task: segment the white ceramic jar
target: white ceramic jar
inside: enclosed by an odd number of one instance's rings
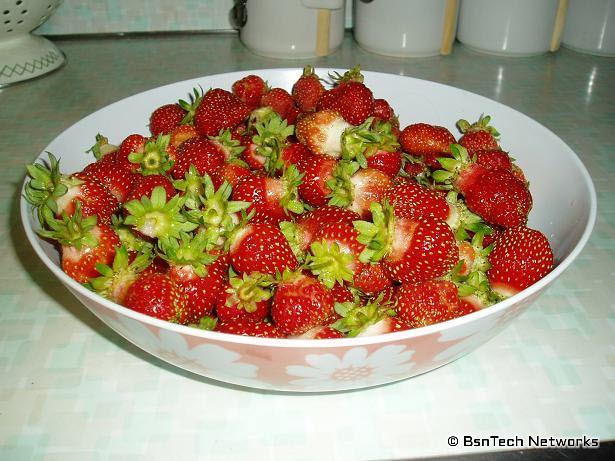
[[[553,33],[558,4],[558,0],[462,0],[460,8],[457,35],[458,40],[464,44],[478,51],[495,54],[525,56],[540,54],[549,51]]]
[[[274,58],[309,58],[334,52],[341,44],[344,36],[345,10],[345,0],[235,0],[235,25],[239,28],[241,41],[254,53]],[[327,42],[319,50],[318,42],[323,39]]]
[[[565,47],[578,51],[598,55],[615,56],[615,0],[592,0],[589,8],[587,0],[570,0],[564,33],[562,42]]]
[[[353,27],[355,39],[360,46],[368,51],[380,54],[399,57],[421,57],[432,56],[440,54],[444,28],[447,0],[354,0],[353,7]]]

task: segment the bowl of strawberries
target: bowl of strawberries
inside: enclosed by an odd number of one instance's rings
[[[149,353],[179,367],[215,380],[255,388],[294,392],[337,391],[367,387],[405,379],[449,363],[489,340],[524,310],[572,263],[590,237],[596,214],[596,197],[590,176],[578,157],[561,139],[531,118],[492,100],[448,86],[412,78],[359,70],[316,69],[274,69],[207,76],[146,91],[108,106],[79,121],[56,138],[27,169],[21,208],[24,229],[34,249],[57,278],[89,309],[113,330]]]

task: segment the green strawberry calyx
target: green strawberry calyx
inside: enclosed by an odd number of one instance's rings
[[[118,236],[122,245],[130,252],[143,253],[151,253],[153,250],[153,244],[135,234],[130,226],[125,225],[123,218],[116,215],[111,215],[111,225],[115,232]]]
[[[95,137],[95,144],[91,148],[86,151],[86,153],[92,153],[96,160],[100,160],[106,155],[117,151],[119,147],[108,142],[108,138],[104,136],[99,133]]]
[[[375,202],[371,204],[370,208],[372,215],[372,222],[366,221],[354,221],[353,224],[359,234],[357,240],[365,246],[358,259],[364,263],[373,263],[377,262],[386,256],[392,248],[394,235],[395,223],[394,208],[385,201],[382,204]]]
[[[354,256],[350,253],[342,252],[338,243],[323,241],[319,242],[313,242],[310,247],[310,251],[306,258],[306,266],[327,288],[332,289],[336,283],[342,285],[353,282],[354,273],[353,269],[354,261]]]
[[[384,302],[382,293],[376,299],[370,300],[367,304],[361,305],[354,302],[335,303],[335,312],[342,317],[332,324],[331,327],[343,333],[349,337],[355,337],[364,331],[369,327],[388,317],[393,317],[397,314],[392,307],[390,302]]]
[[[219,242],[220,239],[228,238],[229,235],[238,224],[237,213],[245,210],[250,206],[250,202],[229,200],[232,192],[232,186],[226,181],[216,190],[212,181],[208,175],[202,175],[204,188],[203,193],[199,198],[200,204],[196,209],[191,210],[186,213],[191,222],[203,227],[203,231],[211,242]]]
[[[204,194],[206,181],[204,175],[200,174],[195,166],[191,164],[183,179],[174,180],[173,183],[174,188],[183,192],[185,199],[185,207],[191,210],[199,208],[200,204],[200,197]]]
[[[461,119],[457,121],[456,125],[460,131],[464,134],[469,132],[478,131],[486,131],[490,133],[494,138],[498,138],[500,134],[497,129],[489,124],[491,117],[487,115],[482,114],[477,121],[473,123],[468,122],[467,120]]]
[[[471,158],[466,148],[458,144],[451,144],[450,148],[452,157],[445,157],[437,158],[443,169],[434,171],[431,175],[435,182],[445,184],[448,188],[452,188],[452,184],[462,170],[466,168],[469,164],[473,163],[475,159]]]
[[[376,121],[374,124],[374,117],[370,117],[362,124],[358,126],[347,128],[342,135],[342,158],[345,160],[356,160],[362,168],[367,168],[367,159],[374,154],[379,151],[395,152],[399,149],[400,145],[392,131],[392,126],[390,122]]]
[[[97,215],[83,217],[81,203],[80,201],[75,201],[75,209],[73,214],[69,216],[64,212],[62,212],[60,219],[56,219],[49,211],[44,214],[46,229],[39,230],[38,233],[41,237],[55,240],[62,245],[73,247],[80,251],[84,247],[94,248],[98,245],[99,241],[96,234],[97,224]]]
[[[203,92],[202,88],[193,88],[192,93],[189,93],[189,97],[188,101],[181,99],[178,102],[179,106],[188,112],[180,122],[181,125],[192,124],[196,110],[200,104],[203,97]]]
[[[153,258],[152,252],[139,253],[131,262],[128,249],[122,245],[116,248],[114,259],[111,266],[100,263],[96,264],[96,270],[99,272],[100,276],[90,279],[86,286],[100,295],[115,302],[122,302],[126,292],[131,284],[137,279],[138,275],[150,265]]]
[[[226,291],[229,295],[226,300],[226,306],[229,307],[235,306],[249,313],[256,311],[258,303],[269,299],[273,296],[272,289],[276,281],[273,276],[256,272],[251,273],[244,273],[241,277],[233,273],[229,279],[230,286]]]
[[[200,277],[205,277],[207,274],[207,267],[217,259],[217,255],[208,253],[214,246],[205,232],[198,232],[194,235],[181,231],[178,237],[163,237],[158,240],[159,256],[171,264],[177,266],[191,266],[194,272]]]
[[[282,149],[286,146],[288,137],[294,134],[294,125],[288,125],[286,120],[281,118],[274,110],[270,115],[266,116],[264,120],[253,123],[256,134],[251,138],[256,146],[256,152],[265,158],[264,168],[270,175],[281,169],[284,165],[281,157]]]
[[[136,199],[124,204],[125,209],[129,214],[125,220],[125,224],[134,228],[144,235],[154,238],[171,237],[179,237],[181,232],[189,232],[198,227],[198,224],[189,222],[186,217],[182,214],[181,209],[185,201],[183,197],[177,195],[167,201],[165,189],[161,186],[156,186],[152,192],[151,197],[144,196],[140,200]]]
[[[298,187],[301,185],[304,173],[300,173],[295,165],[291,165],[285,169],[281,177],[283,185],[283,194],[280,199],[279,203],[285,210],[297,214],[301,214],[305,209],[303,202],[299,198]]]
[[[161,134],[154,140],[150,140],[146,143],[142,152],[131,152],[128,156],[128,161],[139,165],[138,171],[143,175],[150,175],[159,174],[163,175],[172,168],[173,162],[170,158],[167,150],[170,142],[170,135]]]
[[[326,185],[333,191],[328,195],[329,199],[328,205],[346,208],[350,206],[354,200],[354,186],[351,180],[352,176],[358,171],[360,166],[358,162],[352,161],[347,161],[341,160],[333,173],[333,177],[326,182]]]

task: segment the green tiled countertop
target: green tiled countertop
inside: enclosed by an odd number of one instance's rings
[[[506,437],[529,433],[549,437],[593,436],[605,440],[615,439],[615,140],[615,59],[594,57],[563,49],[555,54],[526,58],[506,58],[477,54],[456,43],[452,56],[403,60],[370,54],[357,47],[348,36],[339,52],[310,62],[318,67],[350,67],[360,62],[362,68],[432,80],[468,90],[499,101],[529,115],[556,133],[579,155],[593,176],[598,196],[598,218],[593,236],[579,258],[528,311],[495,339],[465,357],[434,372],[388,386],[340,394],[290,395],[253,391],[215,383],[173,367],[137,349],[99,321],[70,294],[41,263],[25,239],[18,212],[19,190],[25,167],[61,131],[98,108],[141,91],[188,78],[243,69],[304,66],[307,61],[281,61],[254,56],[243,47],[235,34],[121,37],[55,40],[68,58],[65,67],[45,77],[0,89],[1,178],[0,185],[0,460],[52,459],[57,460],[168,458],[238,459],[369,460],[470,452],[476,449],[447,446],[447,436]]]

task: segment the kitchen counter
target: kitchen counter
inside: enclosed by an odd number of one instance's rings
[[[259,57],[248,52],[233,34],[191,34],[55,39],[68,61],[62,69],[41,78],[0,89],[0,130],[3,149],[0,188],[1,213],[0,366],[0,459],[100,460],[154,458],[237,460],[369,460],[472,453],[495,448],[449,447],[448,437],[522,436],[597,437],[603,441],[615,439],[615,138],[615,58],[594,57],[563,49],[555,54],[524,58],[507,58],[477,54],[457,43],[451,56],[404,60],[371,54],[359,49],[348,34],[338,52],[322,59],[286,61]],[[560,136],[581,158],[594,179],[598,197],[598,217],[594,233],[582,254],[538,301],[501,334],[472,353],[438,370],[402,382],[360,391],[314,395],[296,395],[255,391],[210,381],[174,367],[146,354],[116,334],[86,309],[45,268],[28,244],[20,222],[18,203],[24,168],[60,132],[96,109],[138,92],[183,79],[229,71],[279,67],[303,67],[307,62],[317,67],[351,67],[358,63],[365,69],[428,79],[468,90],[504,103],[532,117]],[[544,177],[558,173],[556,164]]]

